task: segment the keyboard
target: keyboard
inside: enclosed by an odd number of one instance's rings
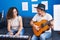
[[[29,38],[29,36],[27,35],[20,36],[16,36],[12,35],[14,36],[8,35],[0,35],[0,37],[3,37],[1,38],[5,37],[8,38],[6,37],[11,38]]]
[[[8,35],[0,35],[0,40],[31,40],[31,36],[25,35],[16,36],[12,35],[14,36]]]

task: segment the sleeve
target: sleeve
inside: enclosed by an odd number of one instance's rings
[[[37,18],[37,13],[32,19],[34,21],[38,21],[36,20]]]
[[[49,13],[48,17],[48,21],[49,21],[53,19],[51,15]]]
[[[11,23],[11,20],[7,20],[8,23]]]
[[[18,18],[19,22],[20,21],[22,17],[20,15]]]

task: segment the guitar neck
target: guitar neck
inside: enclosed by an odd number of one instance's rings
[[[42,27],[47,26],[45,25],[51,26],[51,24],[52,26],[51,21],[53,21],[53,19],[49,21],[48,21],[45,23],[41,24]]]

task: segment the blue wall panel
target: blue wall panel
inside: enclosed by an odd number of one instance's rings
[[[1,0],[0,3],[0,13],[3,9],[4,11],[4,15],[5,19],[6,17],[7,12],[10,7],[17,7],[17,8],[19,11],[19,15],[21,15],[23,17],[32,17],[37,13],[32,13],[32,4],[37,4],[42,2],[40,1],[48,1],[48,10],[45,10],[53,16],[53,5],[56,4],[60,4],[60,1],[58,0],[53,0],[55,1],[51,0],[39,0],[36,2],[31,2],[31,0]],[[22,2],[28,2],[28,11],[22,11]]]

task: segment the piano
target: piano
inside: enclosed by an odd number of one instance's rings
[[[14,36],[8,35],[0,35],[0,40],[31,40],[31,36],[26,35],[16,36],[12,35]]]

